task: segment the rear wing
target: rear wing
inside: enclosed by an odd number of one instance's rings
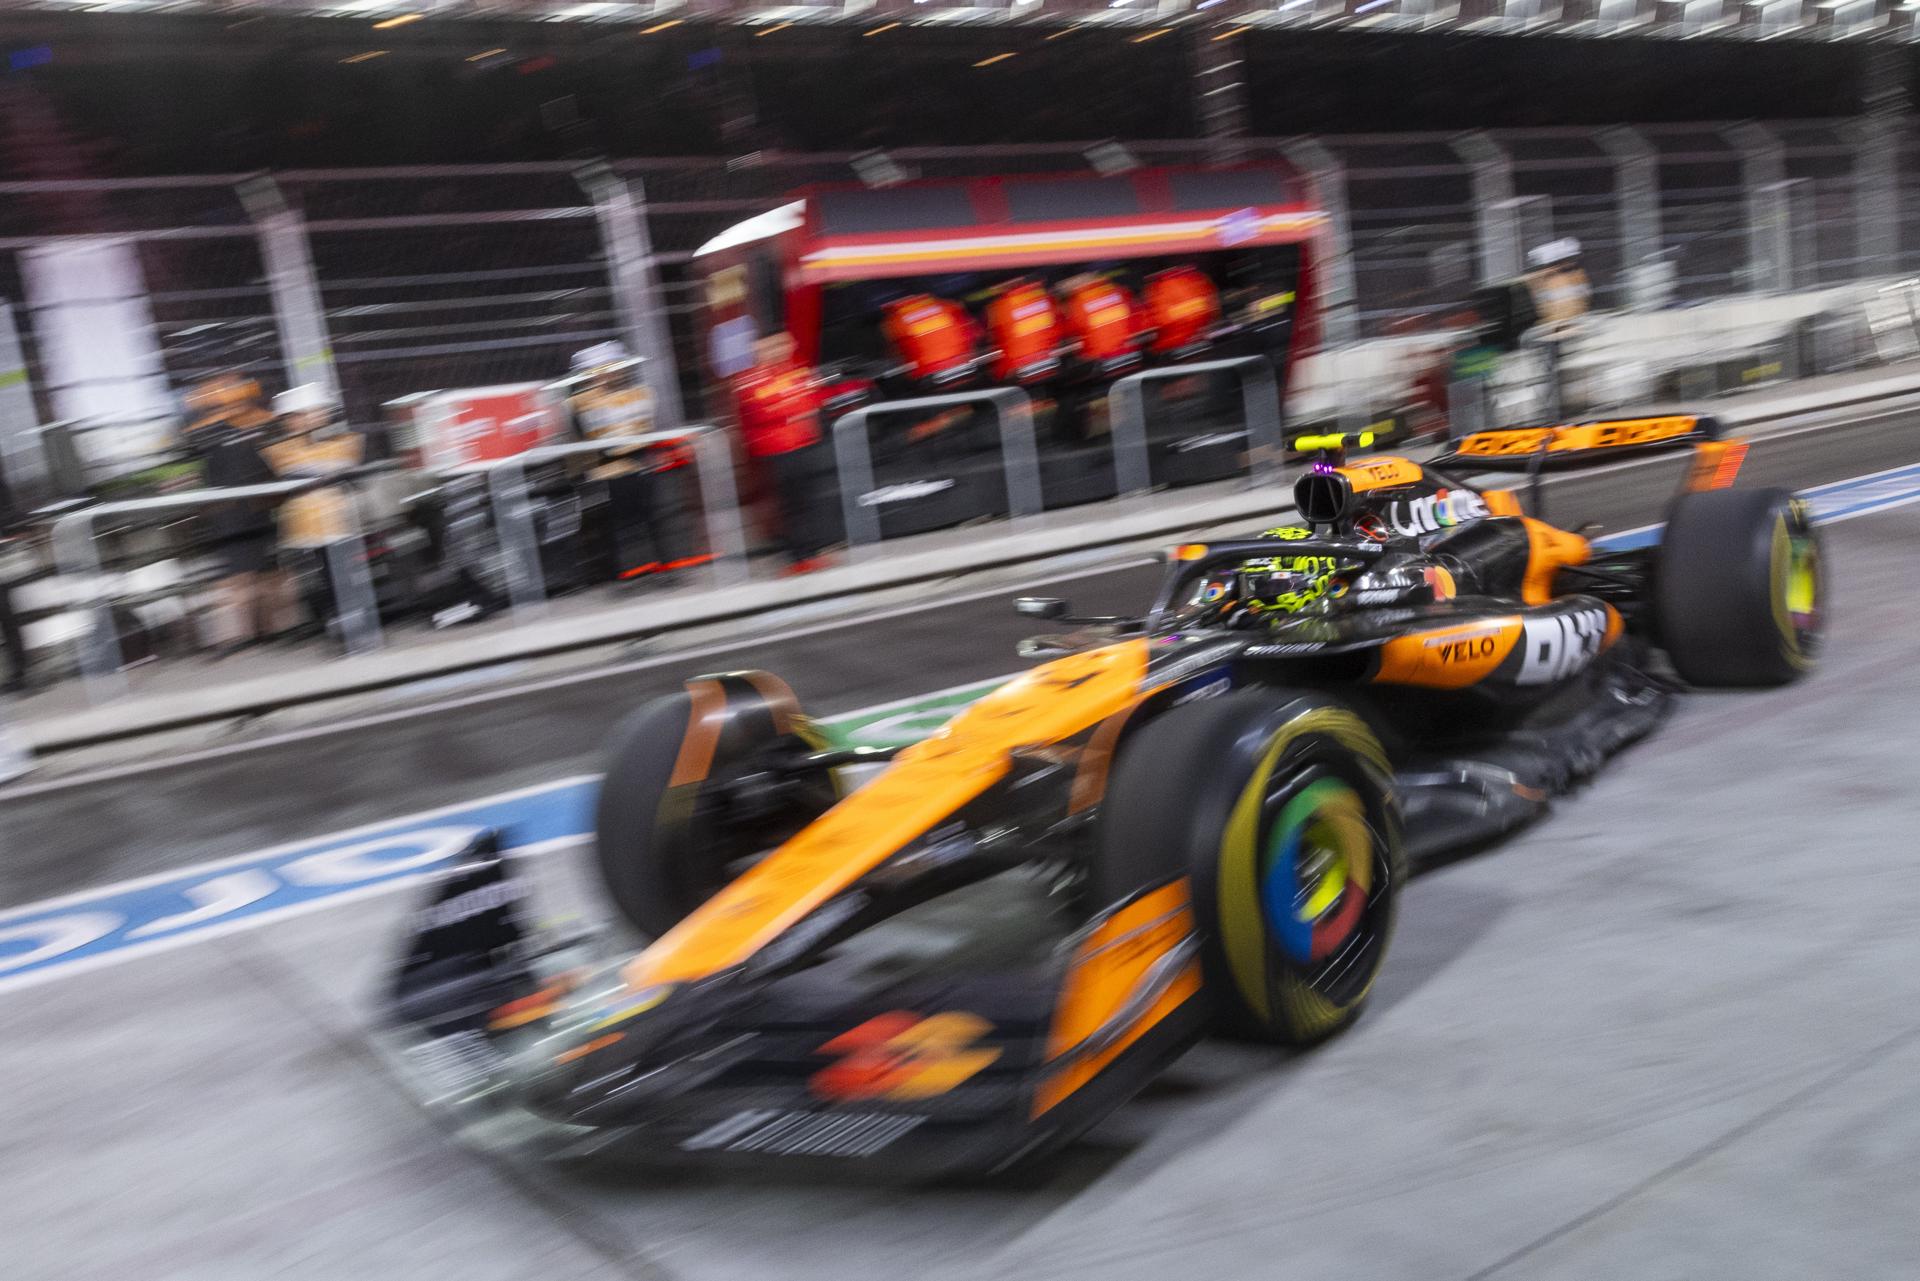
[[[1451,452],[1433,461],[1436,466],[1471,467],[1481,470],[1522,472],[1593,464],[1639,453],[1676,449],[1719,440],[1722,426],[1711,415],[1669,415],[1626,419],[1602,420],[1569,425],[1491,430],[1471,434],[1456,441]]]

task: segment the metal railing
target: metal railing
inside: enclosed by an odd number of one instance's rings
[[[1258,356],[1244,356],[1145,369],[1116,380],[1108,391],[1118,491],[1122,495],[1148,491],[1153,485],[1144,392],[1147,383],[1224,372],[1241,374],[1245,432],[1248,440],[1249,476],[1257,482],[1275,479],[1285,459],[1278,382],[1269,359]]]
[[[545,577],[540,563],[539,540],[526,483],[527,469],[543,463],[578,457],[630,452],[663,445],[690,444],[695,451],[695,471],[702,499],[704,521],[712,558],[708,568],[713,585],[720,588],[746,580],[746,545],[735,483],[731,448],[722,432],[706,424],[683,429],[601,440],[540,446],[500,459],[438,469],[441,476],[480,475],[485,479],[506,563],[509,597],[517,620],[536,617],[547,600]]]
[[[49,533],[56,565],[63,575],[76,577],[83,583],[89,624],[79,640],[79,664],[91,699],[97,702],[126,693],[118,632],[113,617],[113,601],[97,544],[97,526],[100,519],[116,516],[148,516],[170,512],[200,512],[237,503],[279,503],[307,492],[347,483],[336,477],[187,492],[140,499],[83,506],[57,517]],[[365,546],[358,522],[349,505],[345,513],[352,532],[325,545],[343,643],[349,653],[366,653],[379,648],[383,641],[377,601],[366,565]]]
[[[984,403],[996,411],[1009,515],[1015,518],[1037,515],[1042,509],[1038,454],[1034,437],[1032,400],[1024,391],[1006,386],[869,404],[842,415],[833,422],[831,429],[841,489],[842,511],[850,547],[859,550],[882,541],[879,504],[872,500],[876,490],[868,424],[875,415],[954,408]]]

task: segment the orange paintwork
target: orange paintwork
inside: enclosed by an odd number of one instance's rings
[[[1496,489],[1481,491],[1480,496],[1486,505],[1490,515],[1502,517],[1516,517],[1524,515],[1524,511],[1518,499],[1509,491]]]
[[[668,785],[675,787],[704,780],[708,774],[723,725],[726,699],[723,687],[716,680],[689,681],[686,687],[690,698],[689,722]]]
[[[1524,630],[1518,616],[1495,616],[1475,622],[1413,633],[1387,641],[1380,650],[1380,665],[1373,682],[1441,689],[1459,689],[1474,685],[1492,673],[1518,643]]]
[[[1078,946],[1056,1007],[1047,1045],[1047,1060],[1056,1059],[1096,1033],[1118,1014],[1152,964],[1195,931],[1188,884],[1184,878],[1145,895],[1113,914]],[[1095,1076],[1129,1046],[1201,990],[1199,961],[1189,961],[1162,994],[1106,1049],[1067,1064],[1041,1082],[1034,1099],[1033,1116],[1040,1116]]]
[[[619,1042],[623,1039],[625,1033],[610,1033],[563,1051],[555,1055],[553,1060],[556,1065],[566,1065]]]
[[[1148,643],[1137,639],[1065,657],[1031,671],[978,700],[931,737],[902,751],[890,766],[708,901],[624,967],[624,978],[633,987],[697,979],[739,963],[1005,775],[1013,748],[1060,742],[1128,705],[1136,696],[1147,669]]]
[[[1522,598],[1525,603],[1536,606],[1552,601],[1554,579],[1559,569],[1566,566],[1586,564],[1591,554],[1591,546],[1585,538],[1529,517],[1522,517],[1529,539],[1529,564],[1522,584]]]
[[[1106,718],[1089,737],[1085,749],[1079,754],[1069,800],[1068,812],[1075,815],[1094,805],[1103,797],[1114,753],[1125,726],[1147,696],[1148,691],[1119,711]]]
[[[1419,483],[1425,474],[1422,468],[1411,460],[1394,456],[1377,456],[1359,460],[1337,469],[1339,473],[1347,478],[1354,493],[1397,487]]]
[[[1499,430],[1476,433],[1461,439],[1455,451],[1465,456],[1496,457],[1527,455],[1545,449],[1548,454],[1641,446],[1678,438],[1697,430],[1698,419],[1690,414],[1636,419],[1615,420],[1568,426]]]
[[[1735,482],[1749,449],[1749,443],[1743,440],[1705,441],[1696,445],[1696,457],[1685,487],[1688,493],[1728,488]]]

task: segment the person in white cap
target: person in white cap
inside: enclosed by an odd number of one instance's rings
[[[614,451],[588,473],[588,479],[605,485],[611,577],[627,580],[691,568],[711,558],[697,548],[688,518],[687,467],[692,460],[688,447],[676,442],[657,442]],[[609,441],[647,435],[655,430],[652,391],[636,376],[640,364],[619,342],[605,342],[577,351],[571,365],[578,385],[568,402],[577,434],[585,440]]]
[[[1581,245],[1576,238],[1564,237],[1535,247],[1527,254],[1529,271],[1525,279],[1533,298],[1540,322],[1554,335],[1563,333],[1578,322],[1588,311],[1591,299],[1591,284],[1580,263]]]

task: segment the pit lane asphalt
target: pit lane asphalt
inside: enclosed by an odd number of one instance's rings
[[[1920,829],[1920,591],[1913,574],[1920,505],[1829,527],[1834,619],[1821,669],[1788,690],[1690,694],[1668,725],[1515,839],[1413,881],[1372,1009],[1347,1035],[1308,1055],[1209,1042],[1059,1160],[983,1186],[920,1189],[556,1170],[458,1148],[411,1104],[368,1047],[368,1026],[408,894],[297,918],[0,996],[0,1232],[8,1281],[265,1281],[619,1281],[776,1281],[1366,1277],[1369,1281],[1558,1278],[1776,1281],[1910,1276],[1920,1251],[1920,932],[1914,832]],[[566,894],[570,858],[539,860],[543,889]]]
[[[793,623],[770,617],[761,636],[679,658],[544,685],[534,691],[411,708],[402,716],[330,732],[325,725],[213,754],[186,753],[130,776],[28,778],[0,795],[0,908],[245,852],[595,769],[604,735],[624,712],[698,672],[760,666],[787,677],[810,710],[829,714],[1015,670],[1014,644],[1037,628],[1007,608],[1017,585],[984,596],[783,638]],[[1920,396],[1869,410],[1830,411],[1770,422],[1756,432],[1741,483],[1804,487],[1920,459]],[[1658,520],[1687,463],[1671,455],[1548,476],[1547,516],[1570,527],[1588,521],[1610,531]],[[1138,565],[1087,574],[1054,588],[1088,613],[1130,613],[1150,596],[1159,569]],[[976,578],[924,590],[960,596],[980,588]],[[1275,513],[1285,510],[1290,495],[1284,486],[1275,491]],[[1114,560],[1139,560],[1139,551],[1115,551]],[[163,762],[174,748],[153,748]]]

